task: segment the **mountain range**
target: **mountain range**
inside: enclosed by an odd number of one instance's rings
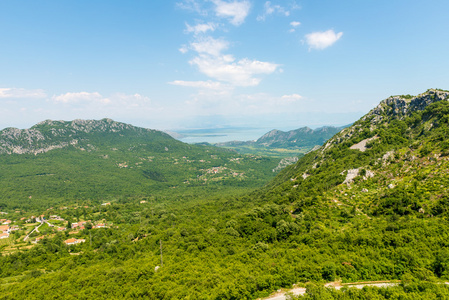
[[[327,140],[347,126],[337,127],[327,126],[315,129],[312,129],[308,127],[303,127],[295,130],[291,130],[286,132],[274,129],[268,132],[256,140],[250,141],[233,141],[221,143],[216,143],[215,146],[233,149],[241,153],[254,153],[264,155],[280,157],[293,157],[300,156],[316,147],[320,146]]]
[[[159,191],[136,189],[137,193],[130,189],[118,199],[111,197],[107,207],[93,201],[87,205],[74,202],[64,210],[54,207],[41,212],[50,215],[58,213],[71,222],[86,220],[115,224],[105,229],[84,229],[74,233],[51,232],[32,249],[21,248],[0,257],[1,274],[0,297],[5,299],[48,298],[70,298],[213,299],[254,299],[264,297],[281,288],[306,287],[306,294],[296,299],[449,299],[449,253],[449,140],[449,91],[432,89],[416,96],[405,95],[389,97],[353,124],[337,133],[317,149],[309,152],[258,189],[246,189],[233,194],[238,180],[226,182],[221,180],[202,189],[194,187],[189,197],[180,194],[165,194],[171,185],[161,187]],[[80,140],[72,145],[68,139],[60,140],[71,145],[34,155],[37,148],[28,147],[26,135],[18,135],[22,149],[32,149],[32,153],[0,155],[3,170],[18,164],[15,173],[32,166],[42,168],[67,158],[61,151],[77,153],[77,165],[89,160],[92,172],[83,174],[113,173],[102,165],[98,168],[84,153],[113,156],[114,151],[133,152],[128,142],[100,143],[81,133],[72,133],[72,138]],[[188,159],[203,160],[205,152],[211,161],[217,155],[223,155],[222,168],[245,166],[245,157],[216,147],[187,145],[161,136],[159,146],[154,146],[154,169],[167,160],[176,172],[181,160],[175,153],[187,153]],[[393,287],[385,288],[372,287],[335,289],[324,287],[323,283],[342,284],[367,281],[388,282]],[[12,173],[1,173],[1,190],[27,191],[34,186],[16,185],[13,190],[8,186],[21,178]],[[10,217],[18,219],[25,213],[16,209],[11,199],[6,209]],[[260,176],[272,160],[253,157],[253,166],[260,165]],[[62,242],[70,235],[86,241],[78,245],[67,246]],[[88,182],[77,182],[77,189],[85,189],[96,177],[91,175]],[[141,169],[126,170],[142,175],[133,179],[142,184],[145,180]],[[191,164],[178,172],[200,172]],[[169,183],[175,182],[162,168],[161,173]],[[153,149],[148,145],[132,144],[136,148]],[[67,201],[62,194],[57,197],[60,205]],[[66,189],[61,180],[55,191]],[[122,187],[118,176],[110,180]],[[213,167],[210,174],[220,171],[219,167]],[[18,147],[11,142],[7,151]],[[212,189],[217,183],[220,188],[219,193]],[[140,149],[136,157],[149,157],[143,155]],[[60,176],[61,172],[56,168],[52,172]],[[24,245],[15,240],[9,244]]]
[[[122,197],[126,195],[189,193],[198,188],[219,189],[224,185],[230,185],[236,188],[253,188],[261,185],[275,174],[271,171],[278,164],[279,160],[256,156],[244,156],[232,151],[211,146],[191,145],[176,140],[164,132],[137,127],[107,119],[102,120],[44,121],[28,129],[6,128],[0,132],[0,164],[2,171],[0,178],[0,206],[21,207],[35,207],[58,201],[94,200],[99,201]]]

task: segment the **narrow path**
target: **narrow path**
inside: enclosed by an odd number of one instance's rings
[[[383,288],[391,287],[399,285],[399,281],[367,281],[369,282],[364,282],[346,283],[342,284],[339,282],[331,282],[324,285],[326,287],[332,287],[338,290],[344,287],[353,287],[359,289],[361,289],[366,286],[376,287]],[[286,293],[290,293],[295,296],[304,295],[306,294],[306,288],[300,287],[296,287],[289,290],[281,291],[267,298],[264,298],[264,300],[287,300]],[[444,284],[449,285],[449,282],[444,282]]]
[[[399,282],[381,281],[375,281],[371,282],[348,283],[342,284],[339,282],[334,282],[328,283],[323,286],[328,287],[332,287],[339,290],[344,287],[352,287],[356,288],[361,289],[366,286],[372,286],[384,288],[389,287],[395,286],[399,285]],[[295,296],[302,295],[306,295],[306,288],[300,287],[295,287],[295,288],[288,290],[276,293],[276,294],[267,298],[264,298],[264,300],[286,300],[287,298],[285,294],[290,293]]]
[[[41,222],[38,226],[34,228],[31,232],[27,234],[23,240],[23,241],[27,241],[30,235],[35,231],[39,232],[38,228],[44,224],[44,222]]]

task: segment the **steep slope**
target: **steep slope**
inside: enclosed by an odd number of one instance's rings
[[[297,185],[322,182],[318,186],[326,184],[327,188],[338,185],[345,180],[348,170],[363,168],[367,171],[384,167],[384,162],[389,159],[393,161],[405,163],[418,157],[427,157],[432,154],[442,158],[447,154],[448,142],[446,141],[448,120],[447,111],[449,92],[437,90],[430,90],[415,97],[407,96],[393,96],[383,101],[353,125],[337,134],[319,149],[310,153],[296,165],[290,167],[282,173],[275,182],[279,184],[286,184],[287,179],[295,178],[288,184]]]

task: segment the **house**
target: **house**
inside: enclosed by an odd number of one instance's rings
[[[32,243],[36,243],[35,244],[44,239],[46,237],[44,236],[39,236],[41,237],[37,237]]]
[[[0,225],[0,231],[4,233],[7,232],[8,234],[10,230],[9,225]]]
[[[92,228],[106,228],[106,225],[103,223],[99,223],[101,224],[98,224]]]
[[[73,238],[66,240],[63,242],[67,245],[73,245],[85,242],[85,239],[80,239]]]
[[[11,220],[7,220],[2,223],[3,225],[7,225],[11,224],[12,221]]]
[[[58,226],[57,231],[63,231],[67,229],[64,227],[59,227]]]
[[[64,221],[64,219],[57,215],[51,215],[50,218],[51,220],[55,220]]]
[[[14,226],[10,227],[10,231],[15,231],[20,230],[19,226],[17,225],[12,225]]]
[[[7,233],[0,233],[0,239],[4,239],[9,237],[9,233],[5,232]]]
[[[105,203],[100,204],[103,206],[111,205],[111,203],[109,202]]]

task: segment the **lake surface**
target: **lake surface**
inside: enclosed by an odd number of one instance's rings
[[[198,143],[207,142],[212,144],[215,143],[231,141],[246,141],[255,140],[259,138],[266,133],[273,129],[271,128],[219,128],[215,129],[205,129],[183,130],[175,131],[184,137],[178,139],[186,143]]]

